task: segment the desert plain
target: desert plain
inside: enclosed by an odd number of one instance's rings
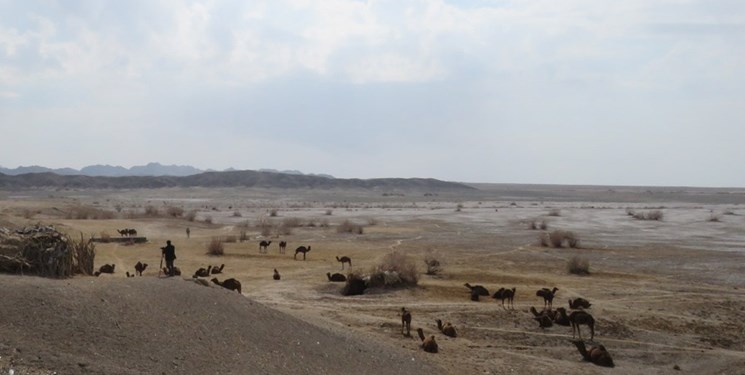
[[[57,280],[14,274],[0,274],[0,372],[17,374],[128,373],[411,373],[415,371],[449,374],[678,374],[745,374],[745,189],[730,189],[474,184],[474,191],[410,191],[290,189],[188,188],[114,190],[50,190],[0,191],[0,227],[14,229],[42,223],[72,236],[119,237],[117,229],[134,227],[147,243],[96,243],[95,265],[116,264],[116,273]],[[613,356],[615,368],[603,368],[583,361],[572,342],[572,328],[558,325],[541,329],[528,309],[544,307],[537,289],[558,287],[553,307],[567,307],[569,298],[588,298],[596,324],[593,340],[584,326],[581,335],[591,345],[603,344]],[[418,285],[404,288],[373,288],[358,296],[341,296],[341,284],[328,282],[326,272],[351,272],[336,260],[337,255],[352,258],[352,273],[369,274],[391,251],[403,255],[417,267]],[[226,264],[220,279],[235,278],[242,283],[242,295],[216,287],[206,288],[190,281],[197,268]],[[412,312],[412,326],[437,337],[438,354],[423,353],[416,335],[401,335],[401,306]],[[464,283],[483,285],[491,294],[501,287],[516,288],[514,310],[487,296],[472,302]],[[168,239],[175,245],[181,277],[166,278],[159,274],[160,249]],[[559,229],[573,232],[579,240],[577,248],[540,246],[541,233]],[[568,273],[568,263],[575,256],[589,263],[589,275]],[[456,338],[445,337],[436,328],[435,319],[451,322],[459,332]],[[223,256],[207,255],[207,246],[215,238],[226,239]],[[434,275],[426,275],[425,259],[438,259],[442,269]],[[630,214],[662,211],[662,220],[637,220]],[[149,264],[142,277],[128,278],[138,260]],[[341,232],[336,229],[346,221],[362,227],[362,233]],[[194,213],[193,219],[165,214],[170,206]],[[312,246],[306,260],[293,258],[295,247]],[[70,214],[82,208],[93,213],[86,219]],[[314,347],[289,336],[307,334]],[[258,251],[261,240],[272,241],[265,254]],[[288,242],[286,254],[279,254],[278,241]],[[547,230],[533,229],[530,224],[546,222]],[[278,282],[272,278],[274,268],[282,275]]]

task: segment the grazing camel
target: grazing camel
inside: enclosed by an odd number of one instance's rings
[[[311,251],[311,246],[306,246],[308,247],[303,246],[301,246],[296,249],[294,257],[295,261],[298,253],[302,253],[303,255],[303,260],[306,260],[306,254]]]
[[[276,280],[280,280],[281,277],[278,271],[276,270],[278,269],[274,269],[273,279]]]
[[[286,241],[280,241],[279,244],[279,252],[280,254],[284,254],[286,249],[287,243]]]
[[[121,236],[123,237],[128,235],[128,231],[130,231],[126,228],[122,230],[116,229],[116,230],[120,235]]]
[[[221,282],[216,278],[214,278],[210,280],[216,284],[230,290],[235,290],[239,292],[240,293],[242,293],[241,288],[241,283],[237,280],[233,278],[227,279],[222,282]]]
[[[211,273],[211,269],[212,267],[210,264],[207,269],[203,268],[199,268],[195,273],[193,276],[193,278],[202,277],[209,277]]]
[[[580,297],[575,299],[574,300],[570,299],[568,301],[570,309],[585,309],[590,308],[591,304],[588,300]]]
[[[554,289],[543,288],[539,290],[536,292],[536,296],[541,297],[544,299],[544,310],[547,306],[549,309],[552,308],[552,302],[554,298],[555,294],[559,289],[556,287],[552,288]]]
[[[569,318],[566,313],[566,309],[562,307],[560,307],[556,309],[557,314],[554,318],[554,322],[559,325],[566,326],[570,326],[571,324]]]
[[[348,279],[342,274],[338,273],[334,273],[333,276],[330,272],[328,273],[327,274],[328,280],[331,282],[344,282]]]
[[[173,267],[174,275],[179,276],[181,275],[181,271],[179,267],[175,266]],[[164,274],[168,275],[169,273],[168,269],[167,267],[163,267],[163,270]]]
[[[347,256],[342,256],[341,258],[338,256],[336,256],[336,260],[342,264],[342,271],[344,268],[344,264],[347,263],[348,263],[350,268],[351,268],[351,258]]]
[[[98,271],[94,272],[94,275],[98,277],[100,274],[105,273],[113,274],[115,271],[115,264],[105,264],[100,267]]]
[[[572,327],[573,335],[573,339],[575,336],[575,330],[580,339],[581,339],[580,325],[586,325],[590,328],[591,334],[591,341],[594,337],[594,325],[595,321],[591,314],[580,310],[578,311],[574,311],[570,313],[568,317]]]
[[[425,352],[434,353],[438,353],[438,346],[435,340],[435,336],[433,335],[425,338],[422,328],[418,328],[417,331],[420,338],[422,342],[421,347]]]
[[[142,263],[139,260],[135,266],[135,270],[137,275],[142,276],[142,274],[147,267],[149,265],[146,263]]]
[[[271,243],[273,241],[268,241],[262,240],[259,245],[260,254],[261,253],[266,253],[268,247]]]
[[[438,329],[445,335],[451,337],[457,337],[457,333],[455,328],[450,322],[446,322],[443,326],[442,320],[438,319],[436,321]]]
[[[505,308],[504,304],[505,298],[508,302],[508,306],[511,306],[512,309],[514,309],[514,297],[516,290],[515,286],[511,289],[500,288],[497,292],[493,293],[495,294],[491,297],[495,299],[500,299],[502,302],[502,307]]]
[[[463,285],[469,288],[472,302],[473,301],[479,301],[479,297],[482,296],[489,296],[489,293],[487,289],[480,285],[471,286],[468,282]]]
[[[412,317],[410,312],[405,309],[407,308],[402,307],[401,310],[401,315],[402,325],[401,329],[402,335],[409,337],[411,337],[410,332]],[[404,334],[404,330],[405,328],[406,332]]]
[[[218,274],[222,273],[222,272],[224,268],[225,264],[221,264],[219,267],[215,266],[213,266],[211,270],[211,274]]]
[[[583,341],[579,340],[575,340],[577,341],[572,341],[575,345],[585,361],[587,361],[599,366],[608,367],[615,367],[614,363],[610,354],[607,350],[603,345],[594,346],[587,350]]]

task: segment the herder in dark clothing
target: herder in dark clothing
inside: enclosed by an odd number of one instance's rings
[[[175,247],[172,245],[170,240],[167,240],[167,244],[165,247],[161,247],[163,255],[166,261],[166,266],[169,276],[174,276],[175,269],[174,268],[174,261],[176,258],[175,251]]]

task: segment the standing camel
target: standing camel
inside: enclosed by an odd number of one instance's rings
[[[342,271],[344,268],[344,264],[347,263],[348,263],[350,268],[351,268],[351,258],[346,256],[342,256],[341,258],[337,256],[336,255],[336,260],[342,264]]]

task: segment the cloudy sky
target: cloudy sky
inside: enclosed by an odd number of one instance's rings
[[[296,169],[308,173],[327,173],[339,177],[432,177],[450,181],[638,185],[745,186],[745,0],[402,0],[134,1],[0,1],[0,165],[11,168],[23,165],[79,168],[90,164],[137,165],[155,162],[219,169]]]

